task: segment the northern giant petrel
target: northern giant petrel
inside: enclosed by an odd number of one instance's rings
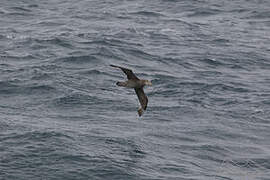
[[[144,92],[143,88],[146,84],[147,85],[151,86],[153,84],[148,80],[139,79],[132,71],[132,70],[118,66],[114,65],[109,65],[116,68],[120,68],[127,76],[127,78],[128,80],[124,82],[117,82],[116,85],[125,87],[130,88],[134,88],[135,91],[138,97],[139,101],[141,105],[141,108],[138,109],[138,113],[141,117],[144,111],[147,107],[148,99]]]

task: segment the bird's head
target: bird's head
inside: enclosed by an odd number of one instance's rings
[[[152,86],[152,85],[151,81],[147,80],[144,80],[144,85]]]

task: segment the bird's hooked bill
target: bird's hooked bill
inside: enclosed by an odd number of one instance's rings
[[[152,86],[152,82],[148,80],[146,83],[146,85],[151,86]]]

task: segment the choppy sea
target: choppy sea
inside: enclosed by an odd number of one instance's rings
[[[270,180],[270,0],[264,0],[151,0],[40,0],[0,0],[0,180],[77,180],[81,179],[98,180]],[[132,69],[139,78],[152,80],[153,86],[144,88],[149,100],[148,108],[142,117],[138,117],[137,112],[139,102],[133,90],[116,87],[115,82],[125,80],[125,75],[119,70],[108,66],[114,64]]]

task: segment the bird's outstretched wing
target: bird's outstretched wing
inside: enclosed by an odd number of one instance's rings
[[[135,88],[135,91],[138,97],[139,101],[141,105],[141,107],[138,111],[140,117],[141,116],[143,112],[143,110],[146,110],[148,102],[148,99],[144,92],[143,88]]]
[[[132,70],[118,66],[114,65],[109,65],[116,68],[120,68],[127,76],[128,79],[131,80],[139,80],[136,76],[132,71]]]

